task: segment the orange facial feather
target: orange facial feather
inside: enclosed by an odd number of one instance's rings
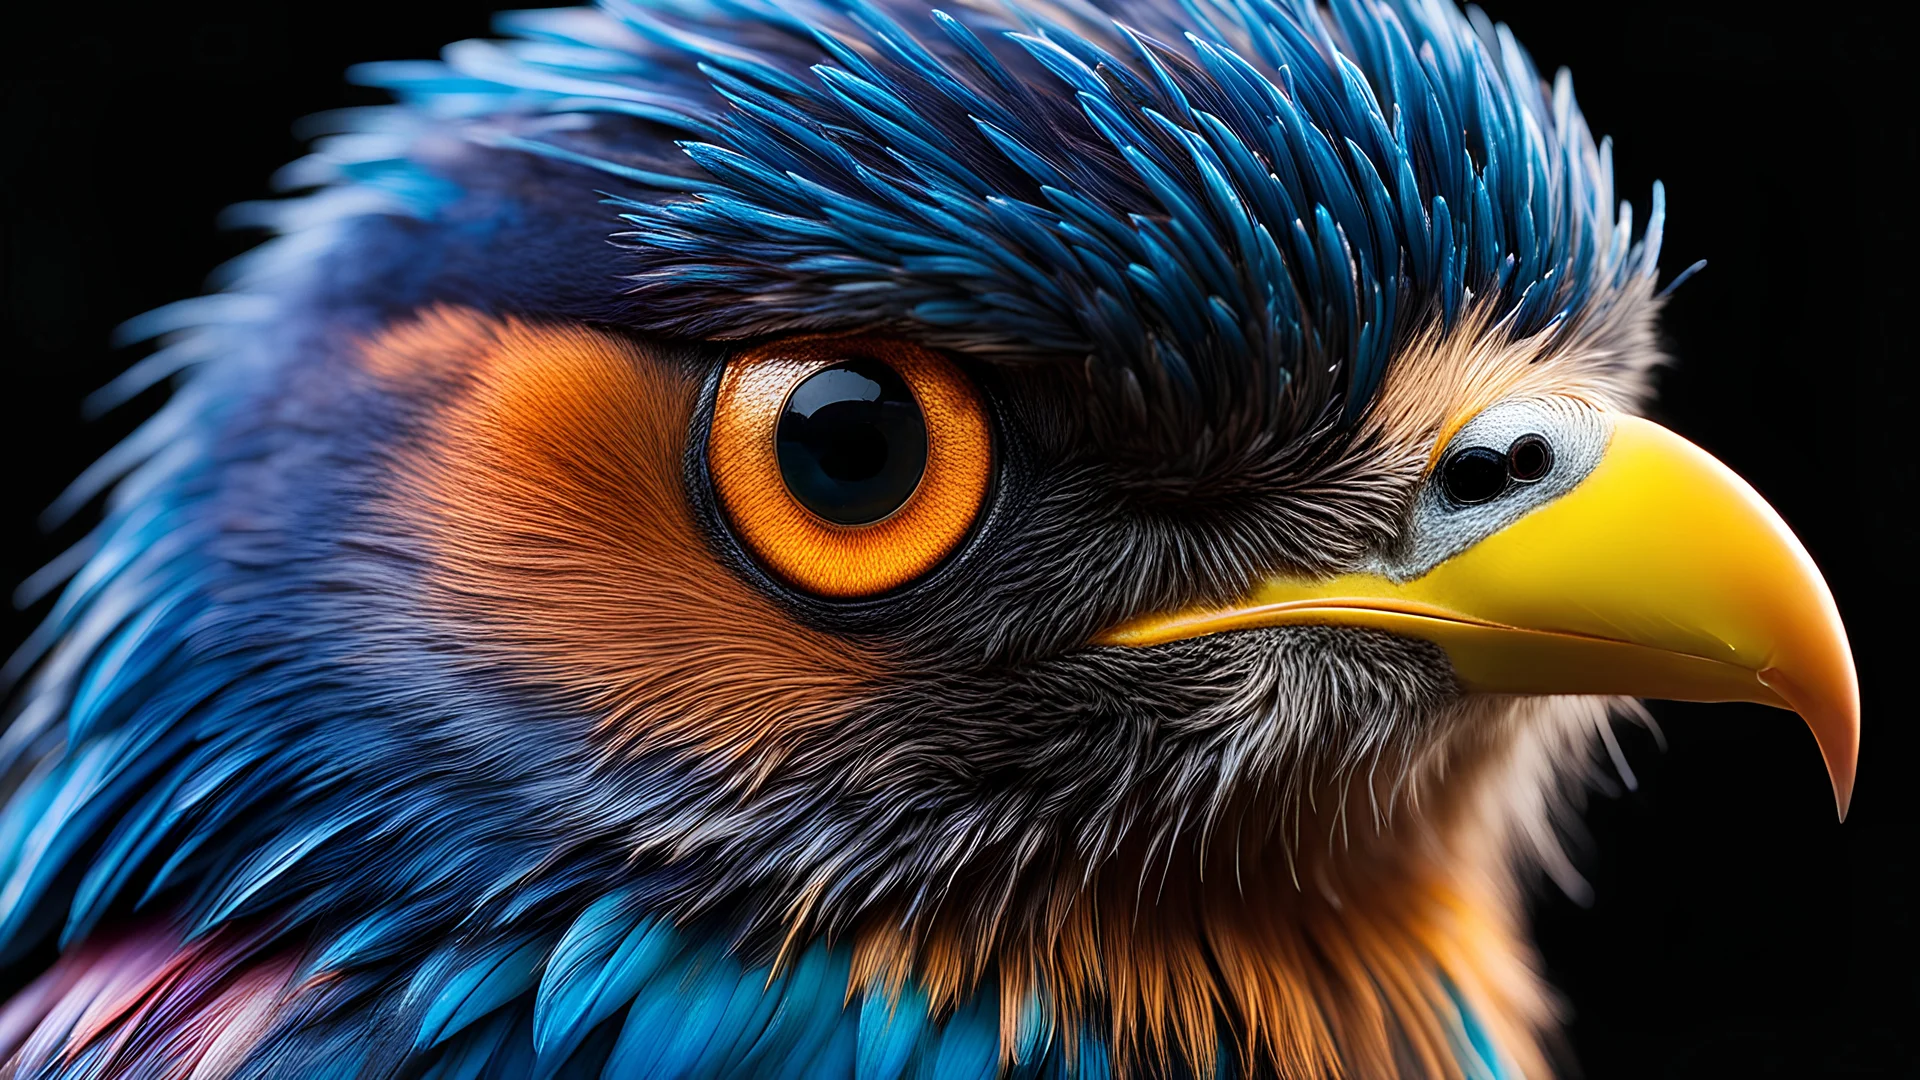
[[[389,329],[365,346],[365,371],[432,400],[424,441],[398,454],[393,510],[415,522],[428,541],[432,565],[423,604],[431,616],[464,623],[464,636],[488,661],[519,669],[534,683],[559,689],[602,717],[613,746],[629,749],[678,744],[736,757],[754,756],[748,771],[768,770],[788,737],[854,703],[880,670],[878,656],[798,624],[716,559],[688,509],[684,477],[686,442],[698,390],[697,374],[675,368],[631,341],[578,326],[538,326],[445,307]]]

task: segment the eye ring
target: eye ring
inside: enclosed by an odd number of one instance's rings
[[[924,575],[954,550],[971,529],[986,499],[992,470],[991,435],[984,402],[968,377],[939,353],[908,343],[876,337],[823,336],[789,339],[756,349],[730,361],[717,388],[708,445],[709,469],[719,501],[734,532],[770,571],[799,589],[825,597],[854,598],[886,592]],[[782,417],[792,422],[792,403],[802,386],[829,369],[859,370],[859,365],[879,365],[903,384],[924,423],[924,464],[910,493],[884,513],[853,514],[849,520],[835,521],[815,497],[812,509],[791,484],[793,439],[789,430],[787,470],[782,465]],[[868,378],[886,382],[868,367]]]

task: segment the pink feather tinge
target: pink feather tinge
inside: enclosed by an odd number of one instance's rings
[[[136,1074],[178,1080],[219,1080],[231,1072],[267,1030],[275,1016],[294,993],[295,956],[267,948],[271,933],[264,927],[226,927],[191,942],[182,942],[178,931],[162,926],[150,926],[95,938],[61,956],[54,966],[0,1010],[0,1076],[34,1075],[46,1070],[102,1079]]]

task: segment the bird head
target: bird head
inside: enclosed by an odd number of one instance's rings
[[[1526,1072],[1547,1010],[1515,928],[1524,867],[1555,859],[1552,818],[1615,715],[1640,696],[1761,702],[1800,712],[1814,731],[1844,812],[1857,744],[1857,687],[1834,602],[1804,549],[1754,491],[1701,450],[1640,416],[1655,364],[1661,192],[1638,233],[1563,75],[1547,84],[1506,32],[1437,3],[1167,5],[1010,0],[949,14],[912,4],[609,3],[505,17],[506,43],[463,42],[440,62],[359,68],[401,104],[351,115],[288,177],[304,196],[241,212],[282,231],[213,296],[149,320],[170,342],[123,385],[193,367],[173,400],[79,495],[134,467],[55,613],[9,749],[32,769],[7,810],[16,830],[0,939],[77,941],[137,909],[201,935],[241,923],[296,942],[300,970],[380,995],[439,937],[557,933],[612,897],[779,973],[815,947],[844,952],[844,991],[953,1017],[989,995],[1008,1062],[1047,1032],[1086,1031],[1118,1059],[1372,1076],[1410,1061],[1446,1075],[1464,1014]]]

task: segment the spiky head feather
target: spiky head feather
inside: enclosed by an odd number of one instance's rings
[[[801,329],[893,329],[977,355],[1081,361],[1110,425],[1135,439],[1152,418],[1165,428],[1157,454],[1187,448],[1211,426],[1276,426],[1293,435],[1334,408],[1350,419],[1367,406],[1398,347],[1431,323],[1449,327],[1478,302],[1516,338],[1599,321],[1644,290],[1659,252],[1660,198],[1643,242],[1613,199],[1609,150],[1590,136],[1563,71],[1550,90],[1508,32],[1440,3],[1299,5],[1284,3],[1025,3],[961,8],[958,16],[905,3],[728,3],[609,4],[605,12],[524,12],[502,20],[523,41],[456,45],[443,65],[364,65],[357,74],[426,112],[509,129],[497,143],[600,167],[625,230],[627,318],[651,330],[707,338],[748,338]]]

